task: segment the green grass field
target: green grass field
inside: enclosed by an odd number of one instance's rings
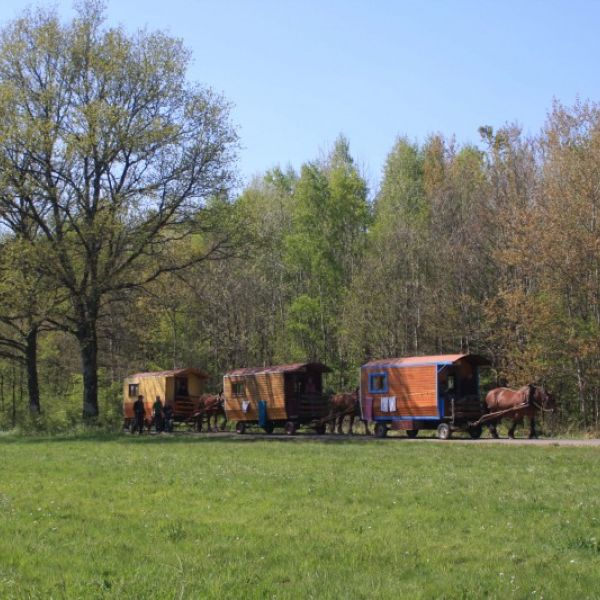
[[[43,439],[0,436],[0,598],[484,598],[600,598],[600,450],[593,448],[509,447],[452,441],[444,444],[410,443],[398,439],[337,441],[212,439],[204,437],[95,437]]]

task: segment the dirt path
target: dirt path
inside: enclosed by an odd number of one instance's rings
[[[494,439],[490,438],[483,438],[476,440],[463,437],[455,437],[450,440],[440,440],[431,435],[410,439],[404,436],[391,436],[384,439],[379,439],[363,435],[334,435],[330,434],[318,435],[311,432],[300,432],[293,436],[288,436],[282,433],[276,433],[269,435],[258,431],[239,435],[233,432],[204,433],[186,432],[177,432],[169,435],[221,439],[233,439],[241,441],[265,441],[272,440],[301,442],[303,440],[320,441],[325,443],[346,442],[359,442],[368,440],[374,443],[406,443],[417,444],[428,443],[451,444],[462,443],[472,445],[488,445],[492,444],[509,445],[544,446],[566,446],[589,447],[600,447],[600,439],[578,439],[540,438],[531,440],[526,438],[511,439],[507,438]]]

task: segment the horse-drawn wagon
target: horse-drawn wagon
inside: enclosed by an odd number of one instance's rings
[[[421,429],[436,429],[439,439],[448,439],[455,430],[465,430],[474,438],[478,438],[482,433],[481,422],[483,412],[479,386],[479,367],[490,364],[485,358],[471,354],[451,354],[374,360],[362,366],[360,372],[360,401],[363,420],[375,421],[375,436],[386,437],[388,429],[405,430],[409,437],[415,437]]]
[[[134,415],[133,403],[139,396],[143,396],[146,425],[150,427],[152,420],[152,406],[158,397],[164,405],[170,405],[173,410],[173,420],[177,422],[194,422],[194,417],[201,408],[201,400],[205,381],[208,379],[208,375],[198,368],[184,368],[157,372],[144,372],[128,376],[124,381],[123,404],[125,426],[129,427],[133,423]]]
[[[225,374],[223,378],[223,389],[227,419],[236,421],[236,431],[241,434],[245,432],[248,425],[258,425],[270,434],[277,427],[284,427],[286,434],[293,435],[300,425],[308,425],[314,428],[317,433],[324,433],[329,407],[328,397],[323,394],[323,374],[331,371],[328,367],[318,362],[251,368],[240,368]]]

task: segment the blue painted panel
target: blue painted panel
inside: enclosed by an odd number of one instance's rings
[[[412,421],[437,421],[441,420],[439,416],[390,416],[388,417],[374,417],[373,421],[405,421],[403,420]]]
[[[408,364],[407,365],[391,364],[365,365],[361,366],[362,369],[370,369],[393,368],[410,368],[422,366],[428,366],[437,365],[446,366],[455,364],[454,362],[448,361],[439,362],[438,360],[434,362],[427,362]]]
[[[373,372],[369,374],[369,383],[368,385],[369,389],[369,393],[388,393],[388,378],[387,373],[383,372]],[[384,377],[384,384],[383,388],[379,389],[373,389],[373,379],[376,377]]]
[[[260,427],[265,427],[267,423],[268,418],[267,417],[267,402],[261,399],[258,403],[258,422]]]

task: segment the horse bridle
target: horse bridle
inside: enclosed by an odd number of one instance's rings
[[[542,412],[554,412],[554,409],[550,408],[550,409],[544,407],[543,402],[541,403],[537,403],[534,398],[535,398],[535,391],[540,388],[536,386],[532,386],[534,391],[532,394],[531,405],[532,403],[533,407]],[[548,396],[547,392],[545,396]]]

